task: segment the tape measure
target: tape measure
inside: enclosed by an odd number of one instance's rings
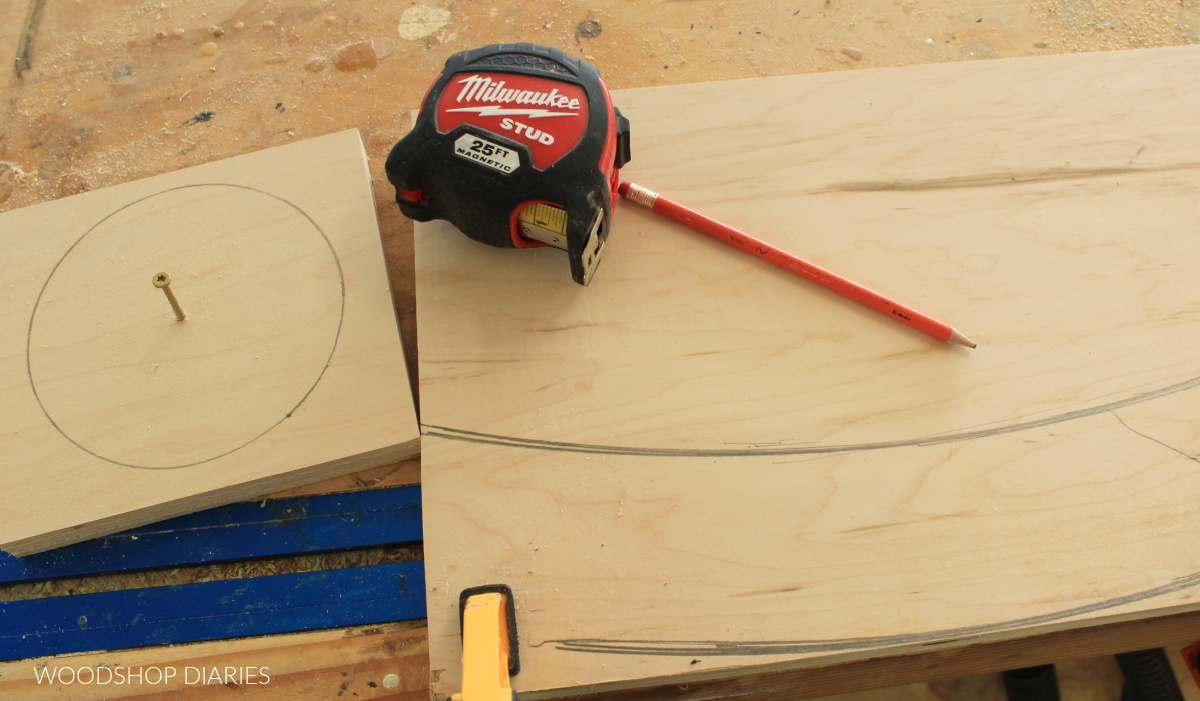
[[[567,251],[573,280],[582,285],[590,283],[608,235],[620,168],[630,159],[629,123],[613,105],[597,68],[558,49],[525,43],[493,45],[452,55],[424,99],[413,130],[395,145],[386,161],[386,174],[396,189],[397,204],[405,215],[417,221],[447,220],[468,237],[492,246],[523,248],[549,245]]]

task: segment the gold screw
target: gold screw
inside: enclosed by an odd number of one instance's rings
[[[170,288],[170,284],[171,280],[170,275],[164,272],[160,272],[154,276],[153,281],[154,286],[163,290],[178,322],[186,319],[186,314],[182,309]]]

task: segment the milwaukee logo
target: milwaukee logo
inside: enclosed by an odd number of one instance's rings
[[[521,73],[494,72],[478,69],[452,75],[437,98],[436,122],[438,133],[449,134],[464,126],[463,137],[467,141],[455,142],[455,155],[506,173],[515,172],[527,163],[539,170],[545,170],[572,150],[584,137],[590,122],[592,105],[583,86],[568,80]],[[481,155],[496,161],[497,156],[486,153],[489,148],[507,150],[512,156],[511,169],[506,169],[480,159]],[[526,152],[528,156],[518,159],[518,152]]]
[[[534,117],[563,116],[578,116],[576,112],[554,112],[544,109],[505,109],[498,105],[528,105],[561,109],[579,110],[580,104],[579,99],[559,94],[557,87],[548,92],[512,88],[507,88],[504,80],[494,81],[490,78],[477,75],[473,75],[457,81],[464,86],[456,98],[457,103],[470,102],[492,103],[497,106],[483,106],[452,109],[446,111],[463,112],[475,112],[486,116],[518,114]]]

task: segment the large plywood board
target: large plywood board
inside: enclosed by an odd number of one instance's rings
[[[5,288],[0,311],[0,548],[19,556],[195,510],[409,457],[419,451],[419,433],[379,237],[365,156],[358,131],[348,131],[6,213],[0,219],[0,239],[5,251],[0,273]],[[151,283],[160,270],[172,275],[171,287],[188,317],[177,322],[165,295]]]
[[[621,206],[599,271],[588,289],[573,285],[560,251],[491,250],[438,223],[417,226],[416,242],[430,650],[435,693],[455,690],[459,672],[458,591],[501,581],[517,593],[522,669],[514,685],[533,697],[674,680],[681,683],[1003,638],[1199,608],[1200,286],[1200,84],[1200,49],[1183,48],[930,66],[620,91],[613,98],[633,124],[634,159],[623,173],[630,179],[951,323],[980,344],[975,350],[946,345],[641,208]]]

